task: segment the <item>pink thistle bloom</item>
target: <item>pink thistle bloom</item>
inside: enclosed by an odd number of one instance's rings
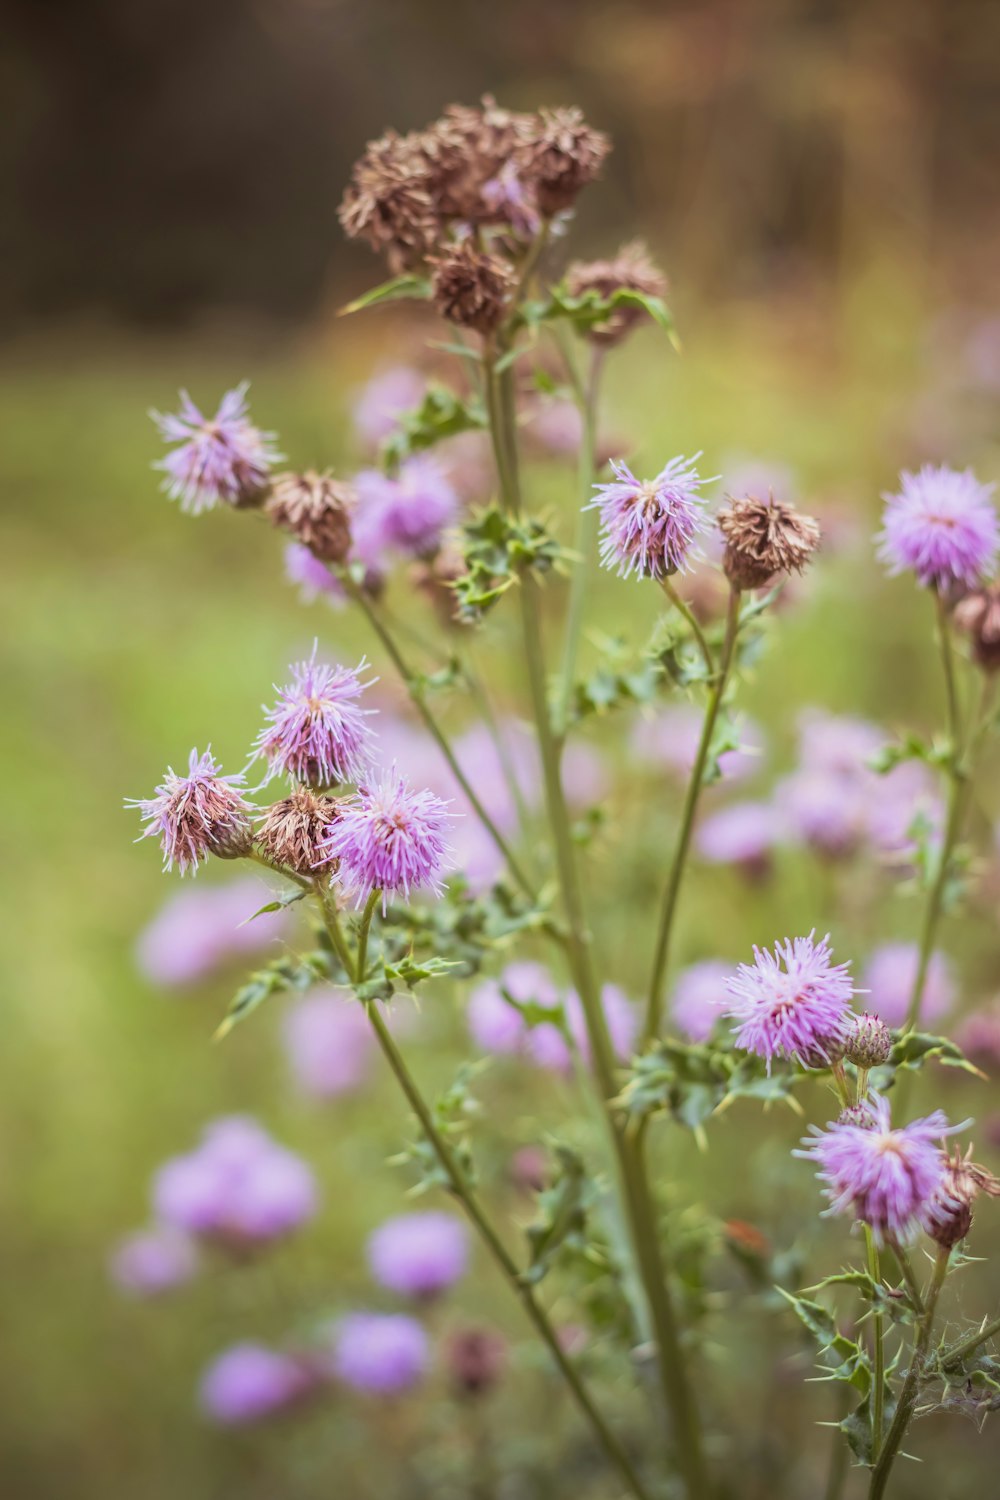
[[[917,944],[894,943],[881,946],[872,953],[864,973],[864,985],[871,1008],[891,1027],[901,1027],[906,1020],[918,969],[919,956]],[[950,964],[943,952],[935,951],[931,956],[925,979],[921,1008],[921,1021],[929,1022],[938,1020],[950,1010],[955,1000],[955,983]]]
[[[193,1244],[186,1236],[170,1229],[158,1227],[134,1233],[119,1243],[112,1256],[109,1266],[110,1275],[121,1291],[133,1297],[152,1297],[161,1295],[187,1282],[195,1275],[198,1262]]]
[[[754,947],[754,964],[740,964],[736,974],[725,981],[729,1000],[724,1012],[739,1023],[734,1029],[737,1046],[766,1059],[769,1067],[773,1057],[794,1058],[808,1067],[835,1060],[850,1031],[851,1001],[855,991],[847,963],[832,965],[828,936],[817,944],[811,934],[776,944],[774,953]]]
[[[430,1347],[428,1337],[422,1325],[413,1318],[403,1314],[386,1314],[359,1311],[342,1317],[334,1327],[333,1371],[339,1379],[359,1392],[372,1395],[395,1396],[411,1389],[420,1383],[430,1367]]]
[[[841,858],[852,854],[863,840],[868,820],[868,805],[865,786],[855,777],[820,769],[802,768],[782,780],[775,789],[776,799],[783,809],[795,837],[828,858]]]
[[[381,1286],[402,1296],[423,1299],[433,1298],[459,1281],[466,1272],[468,1261],[468,1237],[464,1224],[452,1215],[435,1210],[398,1216],[388,1220],[372,1233],[367,1242],[367,1258],[372,1275]]]
[[[153,466],[165,471],[164,489],[171,498],[179,500],[183,510],[196,515],[221,503],[237,506],[252,502],[268,486],[271,466],[283,457],[273,446],[274,434],[259,431],[248,419],[246,396],[248,382],[224,394],[214,418],[206,418],[184,390],[180,393],[181,407],[179,414],[149,413],[166,442],[180,445]]]
[[[312,787],[325,787],[357,780],[369,765],[367,716],[375,711],[360,708],[356,701],[372,683],[360,679],[367,664],[364,659],[354,669],[317,662],[315,642],[310,659],[291,665],[292,683],[279,689],[279,702],[265,713],[268,723],[255,743],[255,757],[263,755],[270,764],[268,779],[279,771]]]
[[[680,457],[669,462],[652,481],[639,481],[624,462],[611,460],[614,482],[596,485],[597,497],[586,507],[599,509],[601,521],[600,557],[604,566],[616,569],[620,576],[663,578],[685,568],[696,536],[704,529],[703,499],[698,492],[703,483],[691,461]]]
[[[242,773],[224,777],[209,748],[201,755],[193,748],[190,754],[188,775],[181,777],[168,766],[164,782],[156,788],[154,797],[149,799],[127,799],[126,805],[137,807],[147,825],[140,837],[160,837],[164,858],[164,870],[172,870],[175,861],[183,875],[213,854],[225,858],[242,857],[252,846],[251,816],[254,810],[238,789],[245,782]]]
[[[406,411],[418,407],[422,401],[426,387],[425,379],[415,369],[402,365],[390,367],[375,374],[360,391],[354,404],[352,414],[356,431],[367,448],[375,449],[396,430],[400,416]]]
[[[278,1415],[296,1403],[314,1387],[315,1376],[301,1360],[252,1342],[244,1342],[228,1349],[214,1360],[204,1373],[199,1388],[199,1404],[205,1416],[220,1425],[233,1426],[247,1425]]]
[[[363,905],[375,889],[383,892],[383,912],[390,893],[409,896],[412,888],[427,887],[440,894],[440,878],[446,868],[450,851],[446,839],[450,817],[447,804],[428,790],[415,791],[394,766],[358,788],[356,796],[342,803],[339,817],[326,830],[322,843],[324,853],[340,861],[339,877],[348,889],[356,891],[358,906]]]
[[[995,486],[981,484],[970,470],[960,471],[925,464],[918,473],[902,472],[900,493],[884,495],[883,529],[878,536],[878,554],[892,575],[913,570],[922,586],[942,590],[954,583],[972,588],[992,567],[1000,547],[1000,528],[991,498]]]
[[[417,455],[404,460],[394,478],[374,469],[361,471],[352,482],[358,501],[355,528],[372,549],[390,548],[411,556],[422,556],[437,550],[444,530],[456,520],[459,512],[458,497],[443,468],[434,458],[427,455]]]
[[[731,968],[718,960],[706,960],[689,966],[678,975],[671,1001],[672,1016],[677,1026],[692,1042],[702,1043],[708,1040],[727,1005],[726,982],[731,973]]]
[[[911,1241],[926,1223],[935,1198],[945,1182],[946,1158],[940,1147],[941,1137],[962,1127],[949,1127],[946,1116],[939,1110],[904,1127],[892,1129],[889,1101],[874,1094],[865,1107],[869,1118],[863,1124],[835,1122],[822,1131],[813,1126],[813,1134],[802,1142],[806,1149],[795,1154],[816,1160],[832,1214],[848,1211],[870,1227],[878,1243]]]

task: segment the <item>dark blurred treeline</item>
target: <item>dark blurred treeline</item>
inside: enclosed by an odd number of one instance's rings
[[[5,204],[0,312],[13,326],[94,313],[127,322],[176,325],[218,309],[304,319],[331,293],[372,279],[365,250],[344,244],[335,217],[340,191],[362,142],[391,122],[403,129],[424,123],[452,99],[474,100],[485,90],[519,107],[576,102],[615,139],[615,156],[583,210],[584,231],[598,250],[641,227],[684,281],[704,294],[839,277],[872,256],[904,256],[920,270],[944,271],[962,295],[987,297],[995,263],[1000,89],[1000,6],[993,0],[718,0],[679,4],[640,0],[115,0],[7,0],[0,74],[4,97],[0,179]]]

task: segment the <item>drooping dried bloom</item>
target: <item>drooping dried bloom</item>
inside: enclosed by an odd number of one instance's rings
[[[255,1343],[245,1342],[232,1347],[216,1358],[204,1373],[199,1388],[199,1403],[203,1413],[213,1421],[226,1426],[244,1426],[272,1417],[285,1411],[312,1389],[316,1378],[304,1361]]]
[[[271,805],[263,814],[257,828],[256,841],[260,852],[272,863],[291,870],[304,877],[312,876],[332,862],[322,848],[322,834],[338,816],[339,804],[335,798],[317,793],[307,786],[297,786],[290,795]]]
[[[734,1030],[737,1046],[767,1059],[768,1067],[775,1056],[798,1060],[808,1066],[817,1066],[817,1059],[831,1062],[841,1055],[849,1032],[851,1000],[855,991],[849,972],[849,963],[832,964],[828,936],[817,944],[811,934],[776,944],[774,953],[754,947],[754,965],[742,964],[726,984],[729,999],[725,1012],[739,1023]]]
[[[411,1389],[422,1380],[430,1365],[430,1347],[427,1335],[421,1324],[407,1315],[358,1311],[341,1318],[334,1328],[333,1370],[338,1378],[358,1392],[375,1395],[394,1396]]]
[[[323,850],[340,861],[339,877],[345,886],[356,893],[359,906],[376,890],[382,890],[384,911],[390,894],[401,894],[408,899],[412,889],[427,887],[438,893],[449,853],[446,837],[450,815],[447,804],[430,792],[414,790],[394,766],[359,786],[357,795],[343,802],[339,818],[325,831]]]
[[[322,987],[312,990],[287,1012],[282,1033],[284,1048],[296,1085],[307,1094],[324,1100],[357,1091],[366,1083],[377,1049],[372,1029],[362,1006],[345,1001],[344,995],[330,988]]]
[[[749,495],[731,500],[718,514],[717,521],[726,543],[723,560],[724,569],[733,586],[739,589],[756,589],[764,586],[776,575],[802,571],[819,545],[821,528],[813,518],[802,514],[789,504],[770,496],[765,500]]]
[[[486,1394],[496,1386],[506,1369],[508,1351],[506,1342],[500,1334],[488,1328],[478,1327],[465,1327],[453,1331],[443,1343],[444,1362],[452,1383],[460,1395],[474,1398]]]
[[[290,473],[276,477],[266,508],[270,520],[308,548],[316,558],[326,563],[341,563],[347,558],[351,544],[350,512],[353,502],[352,492],[347,486],[337,483],[329,475],[308,471],[302,474]]]
[[[358,513],[364,536],[376,550],[395,550],[410,556],[423,556],[433,553],[440,544],[443,531],[456,520],[459,510],[458,497],[444,470],[434,457],[420,454],[403,461],[394,477],[375,469],[364,470],[355,477],[354,483],[358,499]]]
[[[611,467],[616,479],[609,483],[596,485],[597,497],[586,507],[599,509],[601,522],[600,557],[604,566],[615,569],[620,576],[663,578],[685,569],[694,540],[704,527],[703,500],[698,493],[703,483],[692,461],[678,457],[667,464],[653,480],[639,481],[624,462],[612,461]]]
[[[291,665],[292,683],[278,689],[279,702],[265,713],[268,722],[255,743],[255,756],[264,756],[269,764],[269,777],[280,772],[317,789],[357,780],[368,766],[370,731],[365,720],[374,711],[361,708],[357,701],[372,682],[363,682],[361,675],[367,664],[363,659],[355,669],[317,662],[315,643],[310,659]]]
[[[875,1014],[866,1012],[853,1018],[846,1042],[845,1055],[848,1062],[861,1069],[870,1069],[886,1062],[892,1049],[892,1036],[888,1026]]]
[[[945,1182],[945,1158],[939,1146],[940,1138],[951,1131],[944,1113],[939,1110],[904,1127],[892,1129],[888,1099],[874,1094],[868,1104],[869,1121],[862,1125],[837,1122],[823,1130],[813,1127],[813,1134],[802,1143],[806,1149],[795,1154],[816,1160],[832,1214],[848,1211],[870,1227],[878,1244],[888,1240],[907,1243],[928,1221],[933,1202]]]
[[[940,1188],[931,1202],[924,1221],[926,1232],[941,1247],[949,1250],[967,1236],[973,1220],[973,1204],[980,1191],[991,1197],[1000,1197],[1000,1181],[987,1169],[971,1160],[971,1145],[964,1156],[957,1150],[944,1158],[944,1177]]]
[[[731,968],[719,960],[706,960],[690,966],[678,975],[671,999],[671,1013],[678,1028],[693,1042],[700,1043],[707,1041],[725,1010],[727,1002],[726,981],[731,973]]]
[[[863,983],[873,1007],[889,1026],[902,1026],[906,1021],[918,970],[919,954],[917,944],[892,943],[881,946],[872,953],[864,972]],[[950,1010],[955,998],[955,983],[950,964],[945,954],[935,950],[931,955],[925,978],[921,1006],[921,1021],[928,1022],[938,1020]]]
[[[274,434],[260,431],[248,419],[245,382],[224,395],[215,416],[208,419],[194,404],[185,390],[180,393],[181,408],[178,414],[149,413],[166,442],[180,445],[153,466],[165,472],[164,488],[170,498],[179,500],[183,510],[196,515],[222,502],[238,508],[258,505],[267,491],[271,466],[283,456],[274,449]]]
[[[157,1227],[132,1234],[116,1247],[109,1265],[110,1275],[120,1290],[129,1296],[141,1298],[159,1296],[189,1281],[197,1272],[198,1260],[193,1244],[186,1236],[168,1228]]]
[[[416,133],[402,137],[391,131],[368,145],[352,172],[352,177],[339,208],[340,223],[349,238],[363,238],[378,252],[386,254],[391,271],[400,272],[418,265],[437,241],[441,225],[432,193],[433,170]]]
[[[587,125],[580,110],[575,107],[540,111],[529,138],[517,151],[515,158],[521,178],[533,186],[541,213],[550,218],[572,208],[580,191],[597,177],[611,147],[609,137]]]
[[[594,293],[602,301],[609,300],[617,291],[633,291],[648,297],[663,298],[667,288],[666,279],[650,259],[643,242],[634,241],[621,248],[613,258],[587,262],[573,262],[565,275],[570,297],[578,298]],[[616,345],[648,316],[641,305],[623,302],[610,311],[605,319],[588,329],[588,337],[595,343],[609,347]]]
[[[1000,669],[1000,585],[993,584],[972,592],[959,602],[953,613],[954,624],[970,636],[974,658],[981,666],[991,673]]]
[[[200,755],[195,748],[190,753],[188,775],[179,775],[168,766],[164,782],[156,788],[152,799],[127,799],[127,805],[138,807],[146,825],[140,837],[159,836],[164,857],[164,870],[171,870],[176,862],[182,875],[197,868],[211,854],[224,858],[246,857],[252,846],[251,816],[254,811],[239,789],[244,783],[242,772],[224,777],[209,748]]]
[[[433,268],[432,287],[434,304],[440,314],[448,320],[487,336],[494,332],[507,314],[509,295],[513,288],[515,279],[513,269],[498,257],[478,249],[470,237],[456,243],[432,260]]]
[[[955,584],[971,590],[994,564],[1000,544],[1000,528],[991,498],[994,486],[981,484],[970,469],[962,472],[926,464],[918,473],[902,472],[899,493],[884,495],[883,528],[877,538],[879,555],[891,575],[912,570],[922,586],[944,590]]]
[[[435,1297],[456,1283],[466,1272],[468,1261],[468,1238],[465,1225],[451,1214],[433,1211],[398,1216],[385,1222],[368,1238],[367,1259],[373,1277],[380,1285],[400,1295],[424,1300]]]

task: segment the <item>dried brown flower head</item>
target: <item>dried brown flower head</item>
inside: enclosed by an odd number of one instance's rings
[[[528,139],[517,150],[514,158],[522,179],[533,185],[541,212],[549,218],[571,208],[581,190],[596,178],[610,150],[610,139],[587,124],[578,108],[560,108],[540,112]]]
[[[973,1215],[972,1208],[977,1195],[982,1192],[992,1197],[1000,1197],[1000,1181],[984,1167],[971,1161],[971,1146],[963,1157],[957,1149],[952,1156],[947,1157],[945,1178],[931,1205],[925,1224],[928,1234],[941,1248],[950,1249],[966,1237],[971,1226]]]
[[[341,563],[347,558],[351,543],[350,513],[353,505],[353,494],[348,486],[337,483],[329,475],[308,471],[302,474],[287,473],[275,479],[266,509],[273,524],[284,529],[322,561],[329,563]]]
[[[959,602],[954,611],[954,623],[970,636],[974,655],[977,662],[989,672],[1000,670],[1000,585],[993,584],[974,591]]]
[[[667,285],[666,279],[652,262],[642,241],[634,241],[621,248],[615,257],[591,262],[576,262],[570,265],[566,278],[569,294],[576,299],[594,291],[602,301],[610,298],[615,292],[624,289],[638,292],[651,297],[664,297]],[[639,323],[648,316],[641,306],[623,304],[611,311],[608,317],[590,329],[587,336],[596,343],[609,346],[617,344]]]
[[[742,590],[762,587],[774,576],[782,573],[801,572],[819,545],[820,533],[819,523],[772,496],[765,500],[751,496],[731,500],[718,516],[718,524],[725,540],[724,569],[734,587]]]
[[[398,273],[418,265],[437,242],[441,225],[434,197],[434,171],[417,133],[401,137],[391,130],[377,140],[369,143],[354,169],[339,209],[340,222],[348,237],[366,239],[376,251],[386,253],[391,270]]]
[[[502,1336],[489,1328],[468,1327],[456,1330],[446,1340],[444,1348],[445,1363],[454,1386],[461,1395],[480,1396],[490,1391],[501,1378],[507,1363],[507,1345]]]
[[[323,832],[339,815],[338,800],[300,785],[288,796],[271,805],[263,814],[256,832],[256,839],[259,850],[269,861],[307,877],[316,874],[319,869],[331,869],[337,862],[321,854],[320,842]]]
[[[487,95],[478,107],[454,104],[420,135],[421,148],[429,165],[432,193],[438,213],[444,218],[453,218],[469,222],[496,222],[501,218],[500,207],[484,189],[496,179],[517,148],[529,140],[534,122],[534,116],[508,111],[498,106],[492,97]]]
[[[469,238],[455,244],[439,257],[433,258],[433,300],[438,311],[447,319],[485,335],[493,333],[507,313],[508,297],[514,283],[514,273],[508,265],[497,257],[478,249]]]

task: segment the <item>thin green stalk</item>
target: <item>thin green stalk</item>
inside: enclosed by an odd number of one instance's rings
[[[710,691],[698,747],[682,810],[680,828],[664,894],[648,997],[644,1038],[648,1044],[659,1035],[662,1020],[664,984],[667,968],[671,935],[705,769],[719,712],[732,664],[739,627],[740,595],[736,589],[730,589],[725,635],[719,667]]]
[[[893,1419],[872,1473],[868,1500],[882,1500],[894,1462],[914,1412],[925,1367],[932,1334],[937,1301],[948,1269],[949,1251],[941,1249],[938,1253],[931,1282],[908,1369]]]
[[[595,347],[592,353],[589,374],[585,385],[581,383],[572,360],[571,350],[564,351],[572,378],[582,425],[578,462],[575,549],[577,556],[571,578],[559,697],[559,724],[561,733],[565,733],[572,697],[575,669],[586,599],[592,584],[596,551],[598,515],[587,503],[591,500],[596,466],[596,414],[602,365],[600,348]]]
[[[923,1293],[906,1251],[897,1242],[891,1242],[891,1249],[896,1259],[908,1291],[919,1316],[923,1315],[924,1310]]]
[[[359,928],[356,973],[359,985],[365,981],[367,970],[367,956],[368,940],[372,918],[376,907],[382,895],[381,890],[375,889],[370,894],[365,906]]]
[[[660,580],[662,589],[673,606],[677,609],[691,629],[702,655],[709,677],[714,677],[715,665],[713,656],[703,631],[692,609],[679,593],[669,578],[665,577]]]
[[[957,756],[961,735],[961,716],[955,669],[953,642],[946,601],[940,591],[935,590],[935,601],[937,617],[937,632],[945,682],[948,714],[948,728],[954,752]]]
[[[320,877],[316,877],[315,888],[322,907],[326,928],[349,981],[353,981],[355,973],[354,962],[340,924],[335,894],[330,886]]]
[[[347,569],[342,569],[339,575],[351,597],[359,604],[393,663],[426,727],[439,747],[456,781],[488,834],[503,857],[512,875],[529,899],[537,902],[537,893],[506,840],[493,821],[462,770],[446,737],[420,691],[414,674],[401,654],[391,633],[363,590],[355,582]]]
[[[872,1355],[873,1377],[872,1400],[872,1459],[877,1460],[882,1441],[884,1421],[884,1387],[885,1371],[884,1348],[884,1319],[881,1313],[875,1311],[872,1322]],[[880,1286],[881,1278],[878,1249],[871,1229],[866,1223],[864,1227],[868,1272],[875,1286]]]

